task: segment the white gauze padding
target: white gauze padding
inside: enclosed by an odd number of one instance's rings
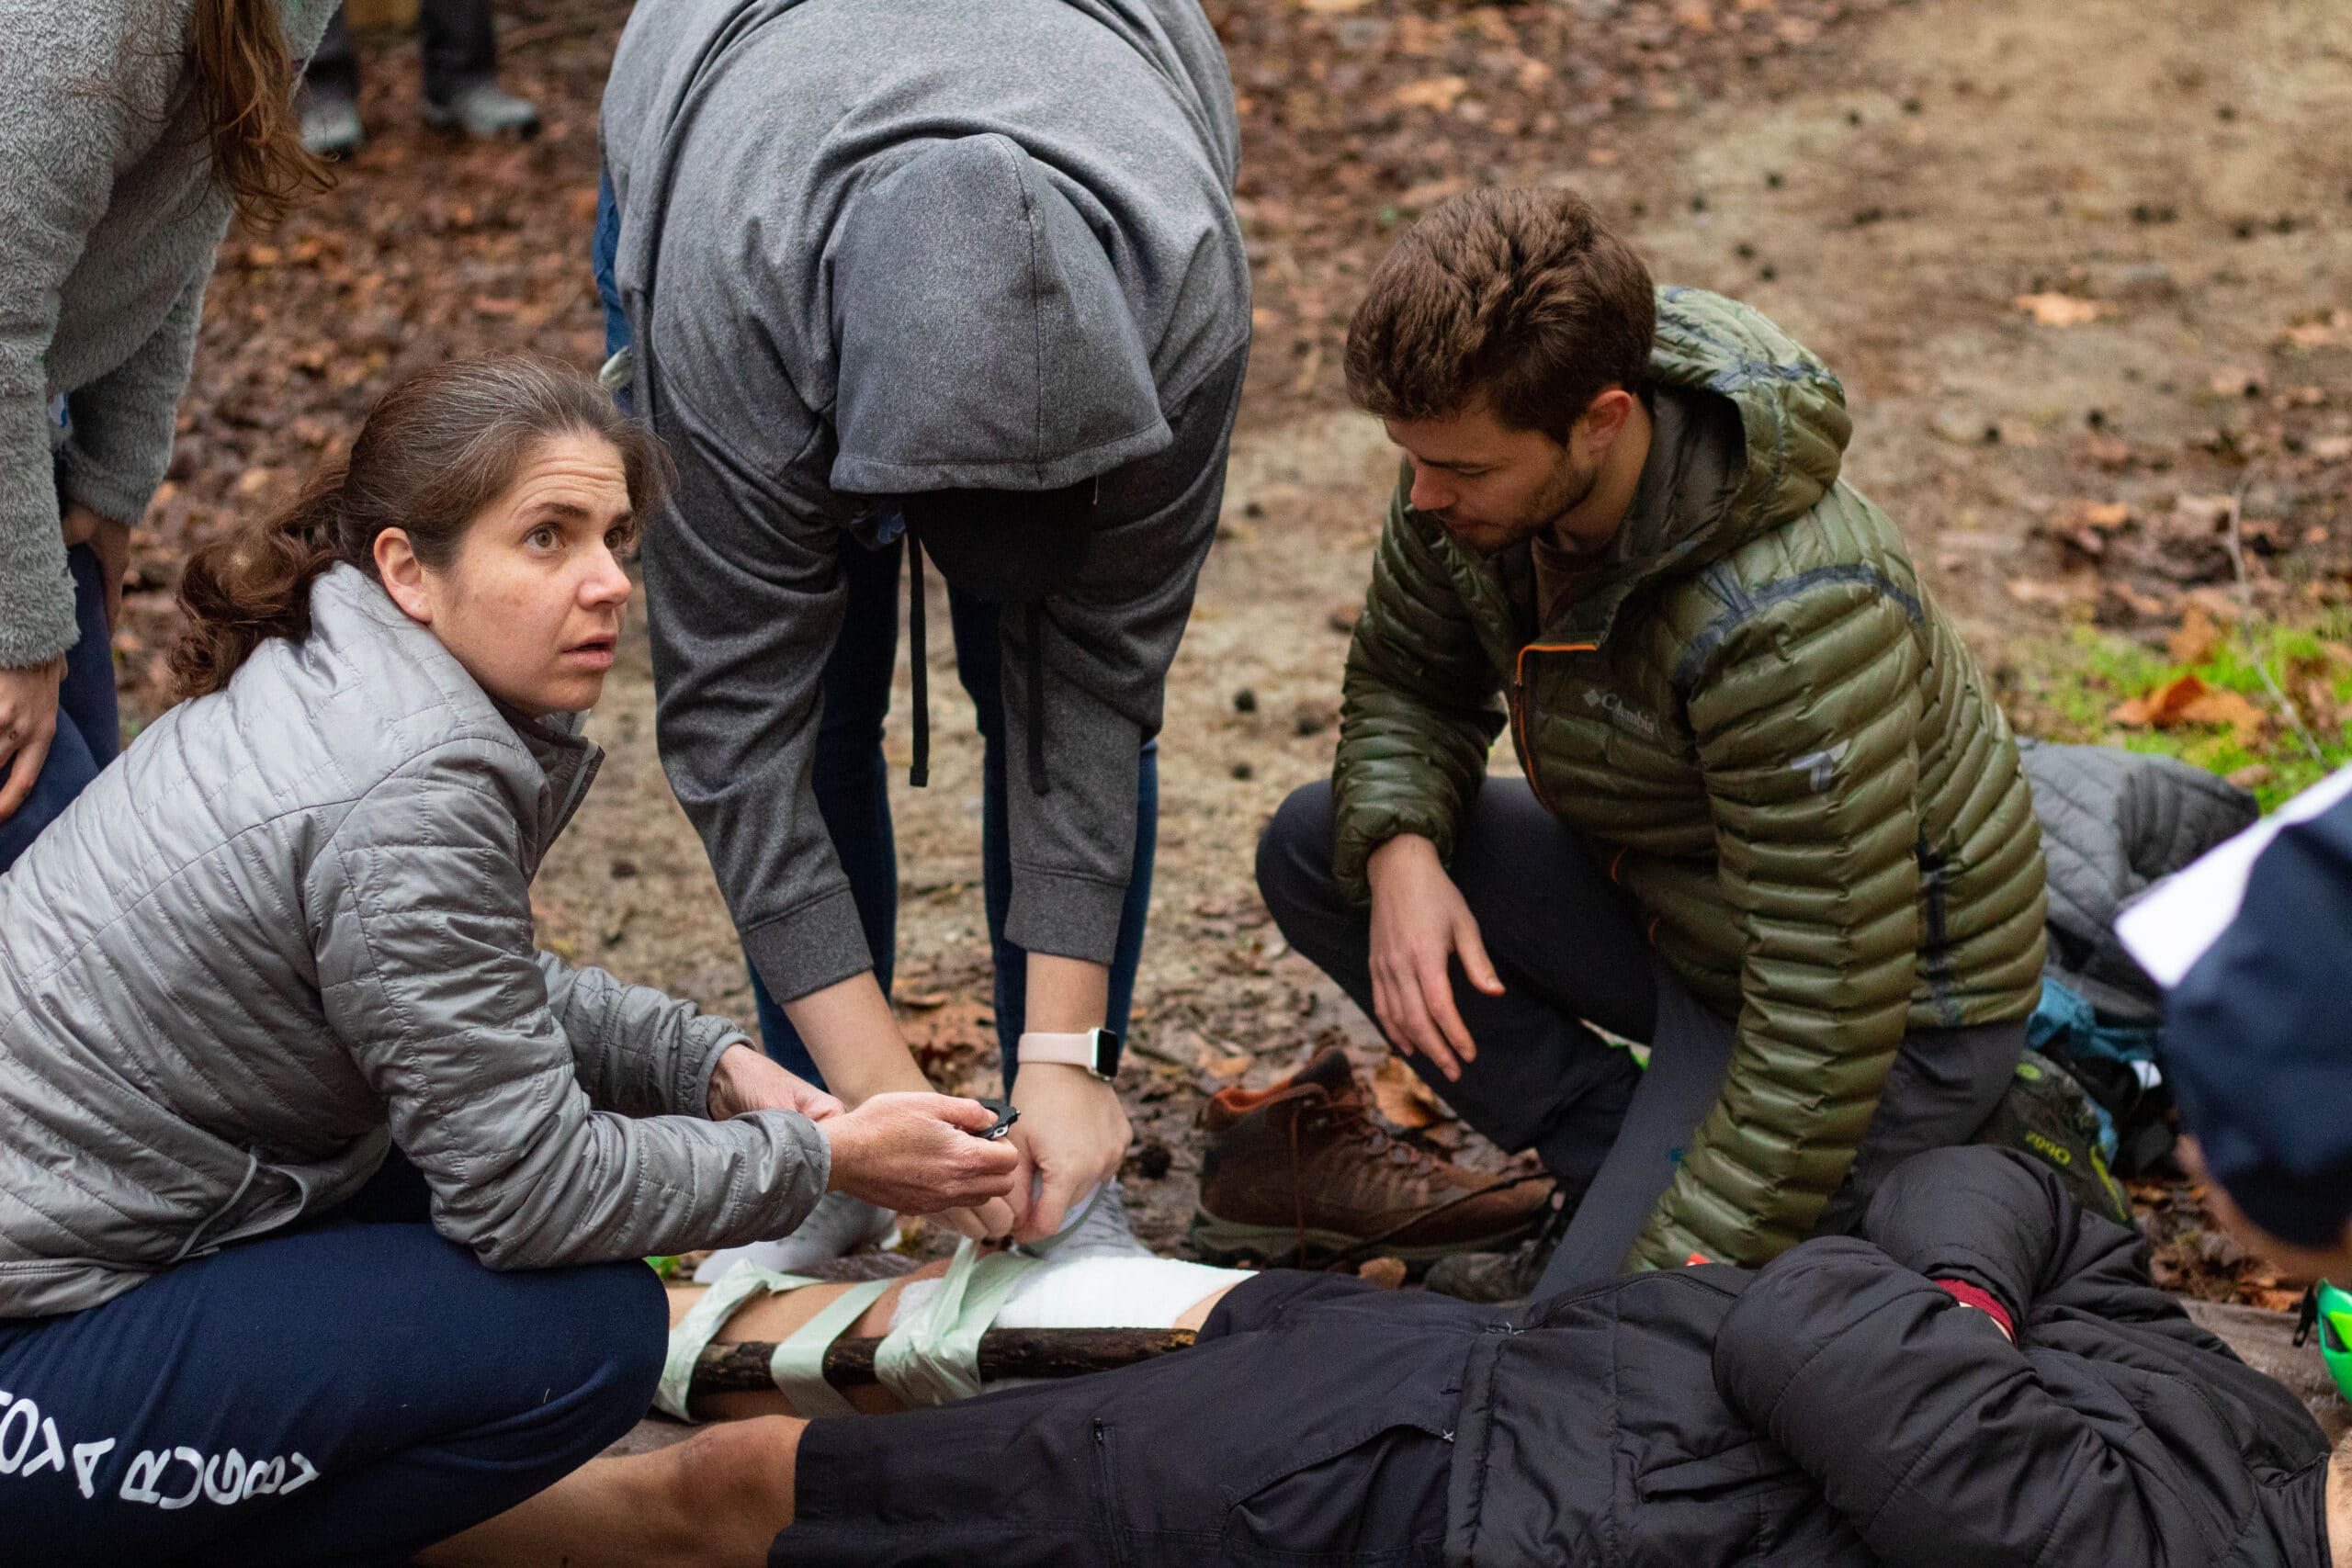
[[[1096,1255],[1047,1262],[1031,1270],[1013,1289],[993,1319],[994,1326],[1008,1328],[1170,1328],[1200,1301],[1252,1277],[1251,1272],[1149,1256]],[[936,1280],[922,1280],[906,1285],[894,1309],[893,1325],[929,1300],[938,1288]]]

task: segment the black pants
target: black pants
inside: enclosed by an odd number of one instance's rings
[[[1522,780],[1487,780],[1464,816],[1451,868],[1506,990],[1489,998],[1455,976],[1454,999],[1479,1053],[1451,1083],[1417,1054],[1407,1060],[1465,1122],[1506,1150],[1532,1149],[1581,1202],[1536,1292],[1543,1296],[1617,1273],[1701,1122],[1717,1102],[1736,1041],[1734,1023],[1708,1010],[1647,945],[1639,915],[1577,834],[1546,811]],[[1821,1230],[1849,1229],[1880,1177],[1912,1153],[1968,1140],[2001,1100],[2024,1045],[2021,1021],[1973,1028],[1913,1031],[1896,1060],[1846,1186],[1821,1216]],[[1368,912],[1342,898],[1331,875],[1334,827],[1330,785],[1317,783],[1291,795],[1259,845],[1259,889],[1287,940],[1372,1015]],[[1646,1072],[1587,1023],[1650,1045]]]
[[[464,85],[495,77],[496,51],[491,0],[421,0],[418,24],[424,92],[429,101],[445,106]],[[339,6],[305,72],[305,81],[316,91],[356,100],[359,91],[359,57],[344,9]]]
[[[1329,1568],[1437,1568],[1442,1557],[1462,1370],[1476,1337],[1501,1319],[1498,1311],[1426,1293],[1382,1292],[1352,1277],[1271,1270],[1238,1287],[1213,1311],[1195,1348],[1106,1374],[1050,1382],[905,1415],[815,1421],[797,1453],[795,1525],[776,1537],[769,1561],[778,1568],[904,1568],[940,1563],[989,1564],[991,1568],[1192,1568],[1215,1562]]]

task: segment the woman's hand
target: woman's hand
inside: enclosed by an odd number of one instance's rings
[[[130,526],[78,503],[68,503],[62,515],[62,530],[66,547],[87,544],[96,558],[104,585],[106,623],[110,633],[119,624],[130,553]]]
[[[889,1092],[875,1095],[854,1109],[817,1122],[832,1149],[830,1188],[900,1213],[922,1214],[968,1208],[1003,1198],[1012,1188],[1021,1156],[1005,1143],[974,1136],[992,1124],[995,1116],[978,1101],[923,1092]]]
[[[0,822],[7,819],[22,806],[41,772],[55,734],[60,691],[66,667],[65,656],[61,655],[40,665],[0,669]]]
[[[786,1070],[747,1043],[739,1042],[723,1052],[709,1079],[708,1110],[711,1121],[719,1121],[757,1110],[781,1110],[798,1113],[817,1122],[842,1113],[845,1108],[840,1100]]]
[[[1455,1006],[1449,962],[1458,954],[1471,985],[1487,995],[1501,995],[1504,989],[1486,953],[1476,919],[1443,866],[1430,840],[1418,835],[1399,835],[1375,848],[1366,866],[1372,895],[1369,959],[1376,1019],[1398,1051],[1423,1054],[1450,1081],[1461,1077],[1461,1063],[1475,1059],[1476,1046]]]
[[[1075,1066],[1058,1063],[1033,1063],[1021,1066],[1011,1100],[1021,1114],[1009,1135],[1024,1158],[1012,1198],[1018,1216],[1015,1237],[1029,1242],[1051,1236],[1062,1228],[1074,1201],[1116,1172],[1131,1140],[1130,1124],[1113,1085]]]

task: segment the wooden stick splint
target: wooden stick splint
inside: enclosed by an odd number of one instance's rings
[[[1069,1377],[1125,1367],[1193,1346],[1197,1335],[1191,1329],[1069,1328],[1062,1329],[989,1329],[978,1341],[978,1371],[989,1380],[1016,1377]],[[690,1388],[693,1395],[775,1390],[769,1364],[777,1348],[774,1342],[742,1341],[707,1344],[695,1359]],[[824,1381],[837,1389],[876,1384],[876,1359],[881,1337],[858,1337],[835,1340],[823,1356]]]

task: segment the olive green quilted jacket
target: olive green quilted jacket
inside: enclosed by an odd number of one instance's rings
[[[1906,1029],[2017,1020],[2036,1004],[2043,953],[2044,885],[2039,834],[2014,739],[1973,659],[1918,580],[1894,525],[1838,474],[1850,427],[1838,382],[1823,365],[1754,310],[1701,290],[1661,288],[1653,362],[1659,417],[1639,491],[1594,583],[1537,626],[1527,548],[1486,558],[1460,547],[1398,487],[1348,661],[1337,775],[1339,879],[1361,899],[1370,851],[1397,833],[1424,834],[1450,857],[1456,822],[1506,722],[1531,783],[1550,811],[1588,838],[1647,916],[1650,941],[1707,1005],[1736,1022],[1738,1039],[1723,1098],[1703,1123],[1628,1261],[1673,1268],[1693,1253],[1754,1266],[1803,1239],[1846,1173]]]

